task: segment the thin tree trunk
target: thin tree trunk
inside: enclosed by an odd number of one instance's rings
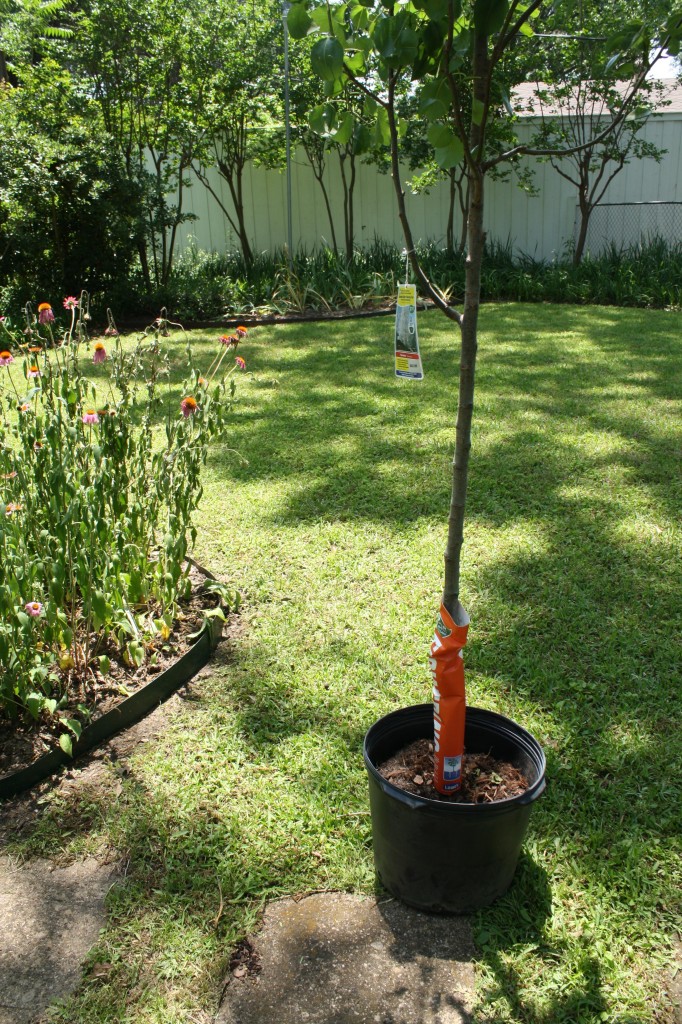
[[[580,225],[573,256],[573,265],[578,266],[581,262],[584,252],[586,242],[590,216],[592,211],[592,206],[581,197],[579,202],[580,214]]]
[[[474,404],[475,371],[477,351],[477,326],[480,300],[481,272],[484,242],[483,222],[484,206],[484,175],[480,167],[482,152],[483,132],[480,125],[472,123],[470,135],[470,148],[473,166],[468,167],[469,189],[464,308],[460,326],[461,336],[459,388],[455,448],[447,542],[444,558],[444,579],[443,604],[457,624],[467,624],[469,619],[459,599],[460,587],[460,564],[468,481],[468,472],[471,443],[471,426]],[[474,45],[473,72],[473,95],[480,103],[485,104],[488,69],[487,37],[477,34]]]
[[[448,217],[446,231],[446,247],[449,252],[454,252],[454,211],[456,191],[455,176],[455,167],[449,169],[449,194]]]

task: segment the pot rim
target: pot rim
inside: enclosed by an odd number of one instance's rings
[[[363,742],[363,758],[368,772],[381,788],[394,798],[416,810],[421,808],[444,814],[486,814],[508,812],[519,806],[531,803],[541,796],[546,787],[545,773],[546,761],[543,749],[535,737],[512,719],[491,710],[468,705],[466,709],[467,719],[474,718],[479,729],[488,726],[492,735],[503,735],[527,753],[537,767],[537,778],[523,793],[491,803],[449,802],[406,792],[381,776],[369,753],[368,747],[374,731],[383,723],[387,723],[392,719],[397,722],[408,713],[417,718],[420,712],[431,716],[433,712],[432,702],[399,708],[376,720],[366,732]]]

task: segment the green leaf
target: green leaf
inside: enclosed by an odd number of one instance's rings
[[[430,79],[419,93],[418,112],[428,119],[434,121],[445,116],[449,110],[451,97],[446,79]]]
[[[337,111],[334,104],[329,103],[319,105],[312,110],[309,117],[309,123],[312,130],[316,133],[325,137],[329,137],[335,127],[337,116]]]
[[[82,730],[82,725],[78,720],[71,718],[59,718],[60,724],[67,728],[75,735],[76,739],[80,738]]]
[[[474,23],[476,30],[486,36],[492,35],[499,31],[504,23],[509,7],[509,0],[476,0],[474,7]]]
[[[98,660],[100,672],[104,675],[107,675],[110,671],[111,665],[109,657],[104,655],[98,657]]]
[[[432,124],[427,131],[427,137],[434,149],[434,155],[436,162],[440,168],[446,170],[460,163],[464,154],[463,144],[448,125],[441,124]]]
[[[412,27],[409,15],[405,12],[401,12],[395,16],[379,18],[375,24],[373,39],[374,45],[381,58],[390,66],[407,66],[416,58],[419,47],[418,36]]]
[[[44,704],[44,699],[42,695],[34,692],[28,694],[24,700],[24,704],[33,718],[37,720],[39,718],[40,712]]]
[[[474,124],[479,125],[483,123],[485,112],[485,104],[480,100],[474,97],[472,100],[472,120]]]
[[[68,733],[62,733],[59,738],[59,743],[62,750],[69,756],[73,756],[72,740]]]
[[[343,69],[344,51],[337,39],[328,37],[316,42],[311,51],[311,65],[314,72],[325,81],[331,82],[340,77]]]
[[[349,142],[353,134],[355,123],[354,115],[349,111],[345,111],[342,116],[338,126],[331,136],[333,141],[340,145],[344,145]]]
[[[296,3],[291,6],[287,15],[287,27],[292,38],[297,39],[301,39],[305,37],[314,23],[303,4]]]
[[[377,111],[373,134],[375,145],[390,145],[390,129],[387,111],[381,106]]]

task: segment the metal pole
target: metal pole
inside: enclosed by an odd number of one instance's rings
[[[291,5],[289,0],[283,0],[282,6],[284,31],[284,79],[285,101],[285,130],[286,164],[287,219],[287,242],[289,267],[292,268],[293,246],[292,213],[291,145],[290,104],[289,81],[289,57],[288,34],[287,15]]]

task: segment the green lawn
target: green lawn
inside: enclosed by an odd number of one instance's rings
[[[240,634],[220,648],[211,674],[196,681],[194,694],[162,738],[141,748],[119,796],[73,804],[52,802],[29,848],[49,853],[107,849],[130,860],[126,885],[109,896],[110,922],[91,960],[112,965],[107,975],[89,979],[56,1018],[74,1024],[109,1021],[179,1024],[214,1010],[231,944],[253,926],[265,901],[279,895],[322,889],[375,890],[361,737],[374,719],[397,706],[429,700],[427,652],[440,595],[454,428],[456,345],[447,321],[435,311],[419,319],[425,382],[398,381],[392,374],[392,319],[254,329],[240,350],[246,361],[230,449],[214,452],[207,467],[196,557],[244,594]],[[472,618],[467,656],[469,702],[508,714],[537,735],[547,752],[548,793],[535,807],[517,878],[507,896],[475,917],[478,964],[478,1020],[537,1024],[670,1022],[663,985],[679,913],[680,869],[680,595],[682,591],[680,314],[596,308],[498,305],[483,308],[462,596]],[[197,349],[213,354],[215,336],[196,334]]]

